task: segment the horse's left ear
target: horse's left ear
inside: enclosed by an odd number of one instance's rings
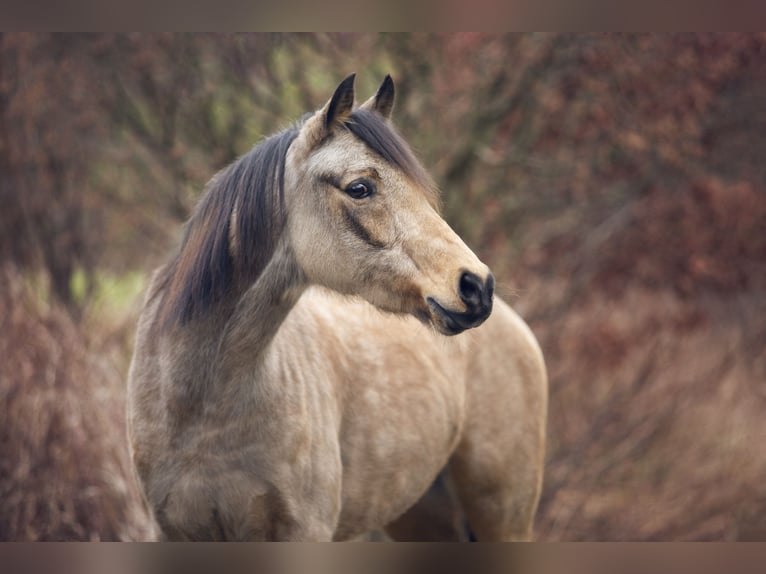
[[[334,126],[344,121],[352,113],[355,95],[354,90],[355,74],[351,74],[341,82],[328,102],[310,118],[306,122],[303,127],[302,132],[307,149],[311,149],[322,141],[332,130]]]
[[[360,108],[376,112],[386,119],[390,119],[395,99],[395,90],[394,83],[390,75],[387,74],[376,94],[365,102]]]
[[[352,112],[355,97],[354,88],[355,74],[351,74],[340,83],[330,100],[322,110],[324,125],[326,129],[330,130],[334,124],[343,120]]]

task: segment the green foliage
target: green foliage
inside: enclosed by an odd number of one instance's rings
[[[98,272],[94,275],[87,274],[84,270],[78,268],[72,276],[71,290],[76,304],[87,309],[88,316],[97,317],[107,313],[117,318],[125,316],[137,304],[146,286],[146,274],[140,270],[134,270],[121,275],[116,275],[108,271]]]

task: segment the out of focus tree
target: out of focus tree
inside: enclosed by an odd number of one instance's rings
[[[90,218],[87,193],[88,159],[98,136],[105,128],[94,111],[96,103],[86,69],[78,61],[86,49],[79,38],[4,34],[0,39],[0,162],[2,169],[1,191],[3,207],[0,223],[2,257],[26,267],[42,267],[49,273],[52,291],[67,304],[72,302],[69,281],[76,266],[93,268],[92,245],[99,239],[98,222]]]

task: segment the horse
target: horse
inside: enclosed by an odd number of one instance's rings
[[[188,221],[178,251],[152,275],[140,315],[128,378],[128,432],[135,473],[164,540],[234,540],[343,541],[381,530],[394,539],[459,539],[468,530],[476,540],[522,540],[530,538],[542,481],[547,409],[547,377],[542,353],[530,329],[510,307],[494,295],[494,276],[440,216],[438,188],[391,122],[395,88],[389,75],[371,98],[356,108],[353,75],[343,80],[323,107],[281,132],[267,138],[212,178]]]

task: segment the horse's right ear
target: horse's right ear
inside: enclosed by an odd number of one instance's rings
[[[375,112],[381,115],[386,120],[390,119],[392,110],[394,105],[395,93],[394,83],[390,75],[387,74],[376,94],[359,107],[359,108]]]
[[[309,148],[312,148],[324,139],[336,125],[346,119],[352,113],[355,98],[354,89],[355,74],[351,74],[341,82],[328,102],[304,124],[303,133]]]

